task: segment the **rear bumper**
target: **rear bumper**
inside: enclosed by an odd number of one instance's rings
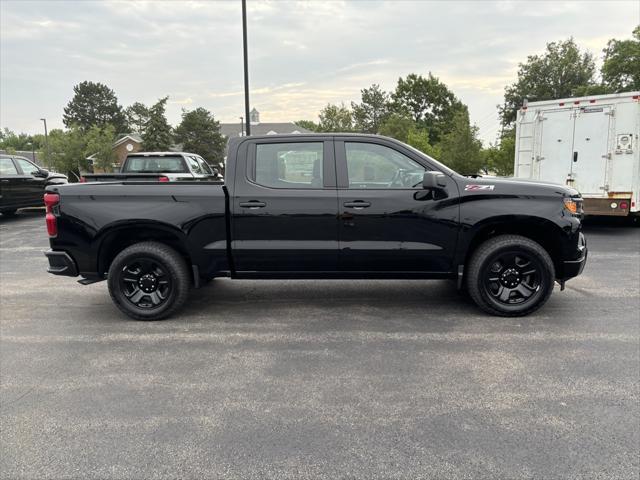
[[[603,198],[585,197],[583,201],[583,209],[585,215],[600,216],[628,216],[630,211],[631,201],[631,195],[627,197],[607,197]],[[621,207],[626,206],[626,209]]]
[[[76,263],[70,255],[66,252],[49,250],[44,253],[49,262],[48,272],[52,274],[73,277],[78,276],[78,271]]]
[[[580,232],[578,249],[579,255],[577,259],[573,260],[563,261],[563,271],[562,277],[558,280],[566,280],[577,276],[581,274],[585,267],[588,255],[588,251],[584,235]]]

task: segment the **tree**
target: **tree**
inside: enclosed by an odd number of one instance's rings
[[[436,77],[429,73],[426,78],[415,74],[409,74],[405,79],[399,78],[396,89],[392,96],[394,108],[397,112],[407,112],[421,128],[425,128],[429,133],[429,140],[432,145],[439,142],[443,135],[448,132],[456,113],[467,109],[447,87]]]
[[[406,143],[428,155],[435,159],[439,159],[441,156],[441,150],[439,145],[431,145],[429,142],[429,137],[428,132],[424,129],[413,128],[408,133]]]
[[[299,120],[294,122],[294,124],[302,128],[304,128],[313,132],[318,132],[319,130],[319,125],[316,123],[312,121],[308,120]]]
[[[84,141],[86,144],[84,152],[85,158],[92,156],[94,171],[99,170],[106,172],[111,172],[113,163],[117,160],[113,148],[113,144],[115,140],[115,128],[111,125],[107,125],[103,127],[93,125],[86,134]]]
[[[594,78],[595,66],[593,56],[587,52],[582,53],[572,38],[565,41],[547,43],[545,54],[528,56],[527,61],[519,65],[517,82],[506,87],[504,104],[499,109],[503,126],[509,126],[516,120],[517,112],[525,98],[536,101],[564,98],[572,96],[578,89],[596,85]]]
[[[136,102],[125,109],[124,113],[129,132],[134,132],[142,135],[145,126],[149,119],[149,108],[140,102]]]
[[[80,171],[87,171],[86,150],[86,144],[84,134],[80,128],[72,125],[66,132],[60,129],[54,129],[49,132],[49,144],[51,152],[51,163],[56,171],[67,174],[71,180],[79,177]]]
[[[144,130],[142,134],[143,144],[142,148],[147,151],[164,151],[168,150],[172,142],[172,133],[171,128],[167,121],[165,114],[166,104],[169,97],[165,97],[161,99],[149,109],[149,118],[145,125]]]
[[[74,96],[64,109],[63,121],[65,126],[69,129],[73,124],[85,131],[89,130],[93,125],[104,126],[108,124],[113,125],[118,133],[123,132],[126,128],[126,122],[122,107],[118,105],[117,98],[114,92],[104,84],[85,81],[73,87],[74,92]]]
[[[319,132],[349,132],[353,130],[353,120],[351,111],[342,104],[340,106],[336,105],[329,104],[319,113]]]
[[[407,144],[408,137],[411,130],[416,128],[416,122],[411,118],[409,116],[398,113],[391,113],[380,126],[378,134],[394,138]]]
[[[483,160],[481,154],[481,143],[477,138],[477,127],[471,127],[469,120],[468,112],[460,112],[455,115],[453,122],[451,131],[443,136],[441,144],[441,155],[440,160],[446,165],[461,174],[477,174],[482,166]]]
[[[381,89],[378,84],[373,84],[370,88],[361,90],[361,103],[352,102],[351,105],[353,113],[354,129],[360,132],[374,134],[378,133],[380,127],[389,114],[390,108],[390,98],[389,94]]]
[[[183,143],[183,150],[201,155],[208,162],[212,164],[217,164],[223,161],[226,142],[220,132],[220,124],[208,110],[201,107],[191,111],[183,110],[181,123],[175,130],[175,138],[176,142]]]
[[[483,164],[482,170],[486,173],[493,173],[499,176],[508,176],[513,175],[515,150],[515,128],[509,128],[502,136],[497,144],[492,144],[487,148],[482,150]]]
[[[634,30],[632,34],[633,38],[628,40],[622,40],[610,39],[604,51],[604,62],[601,69],[603,83],[608,86],[611,91],[618,92],[640,90],[640,24]]]

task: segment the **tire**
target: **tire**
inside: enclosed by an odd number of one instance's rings
[[[13,216],[16,214],[16,210],[18,209],[8,209],[0,211],[0,213],[4,216],[8,217]]]
[[[128,247],[118,254],[111,263],[108,274],[108,287],[110,295],[114,303],[123,313],[136,320],[158,320],[168,317],[179,309],[186,302],[191,284],[191,280],[189,270],[182,256],[169,246],[155,242],[141,242]]]
[[[467,274],[467,289],[474,302],[483,310],[492,315],[508,317],[525,316],[537,310],[544,305],[552,293],[555,279],[555,270],[553,262],[545,249],[533,240],[517,235],[502,235],[490,239],[481,244],[472,255]]]

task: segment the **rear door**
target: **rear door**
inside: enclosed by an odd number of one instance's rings
[[[351,272],[413,272],[446,273],[451,272],[458,231],[459,203],[453,200],[458,197],[457,185],[447,176],[448,185],[446,194],[440,195],[422,188],[423,172],[436,169],[414,152],[381,139],[360,139],[346,137],[340,140],[336,138],[336,156],[338,173],[340,270]]]
[[[279,139],[258,139],[248,142],[247,155],[239,155],[236,167],[234,195],[232,199],[232,245],[236,272],[291,272],[336,271],[338,254],[337,221],[337,197],[333,140],[329,137],[308,137],[295,141]]]
[[[607,156],[609,137],[609,124],[611,119],[610,106],[602,106],[598,107],[586,107],[576,111],[572,164],[571,168],[572,186],[583,194],[594,195],[603,195],[605,189],[607,164]]]
[[[541,152],[538,165],[538,179],[540,180],[554,183],[565,184],[570,175],[573,149],[574,110],[570,109],[562,109],[564,110],[549,111],[545,112],[542,117]]]

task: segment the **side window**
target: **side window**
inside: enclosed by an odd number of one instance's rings
[[[349,184],[349,188],[356,189],[410,189],[419,186],[423,179],[425,168],[416,162],[394,149],[378,144],[354,142],[345,142],[346,159]]]
[[[38,172],[39,168],[34,165],[30,162],[24,159],[19,158],[15,158],[15,160],[23,171],[24,175],[31,175],[37,172]]]
[[[11,159],[12,158],[0,158],[0,175],[18,175],[17,169],[16,168]]]
[[[196,157],[198,162],[199,162],[201,169],[203,173],[209,175],[213,174],[212,170],[208,164],[203,158],[198,156],[199,157]]]
[[[252,179],[255,183],[272,188],[323,188],[323,142],[301,142],[299,143],[278,143],[260,144],[256,145],[255,166]]]
[[[194,156],[187,156],[186,158],[193,173],[197,174],[201,174],[205,173],[202,170],[200,165]]]

